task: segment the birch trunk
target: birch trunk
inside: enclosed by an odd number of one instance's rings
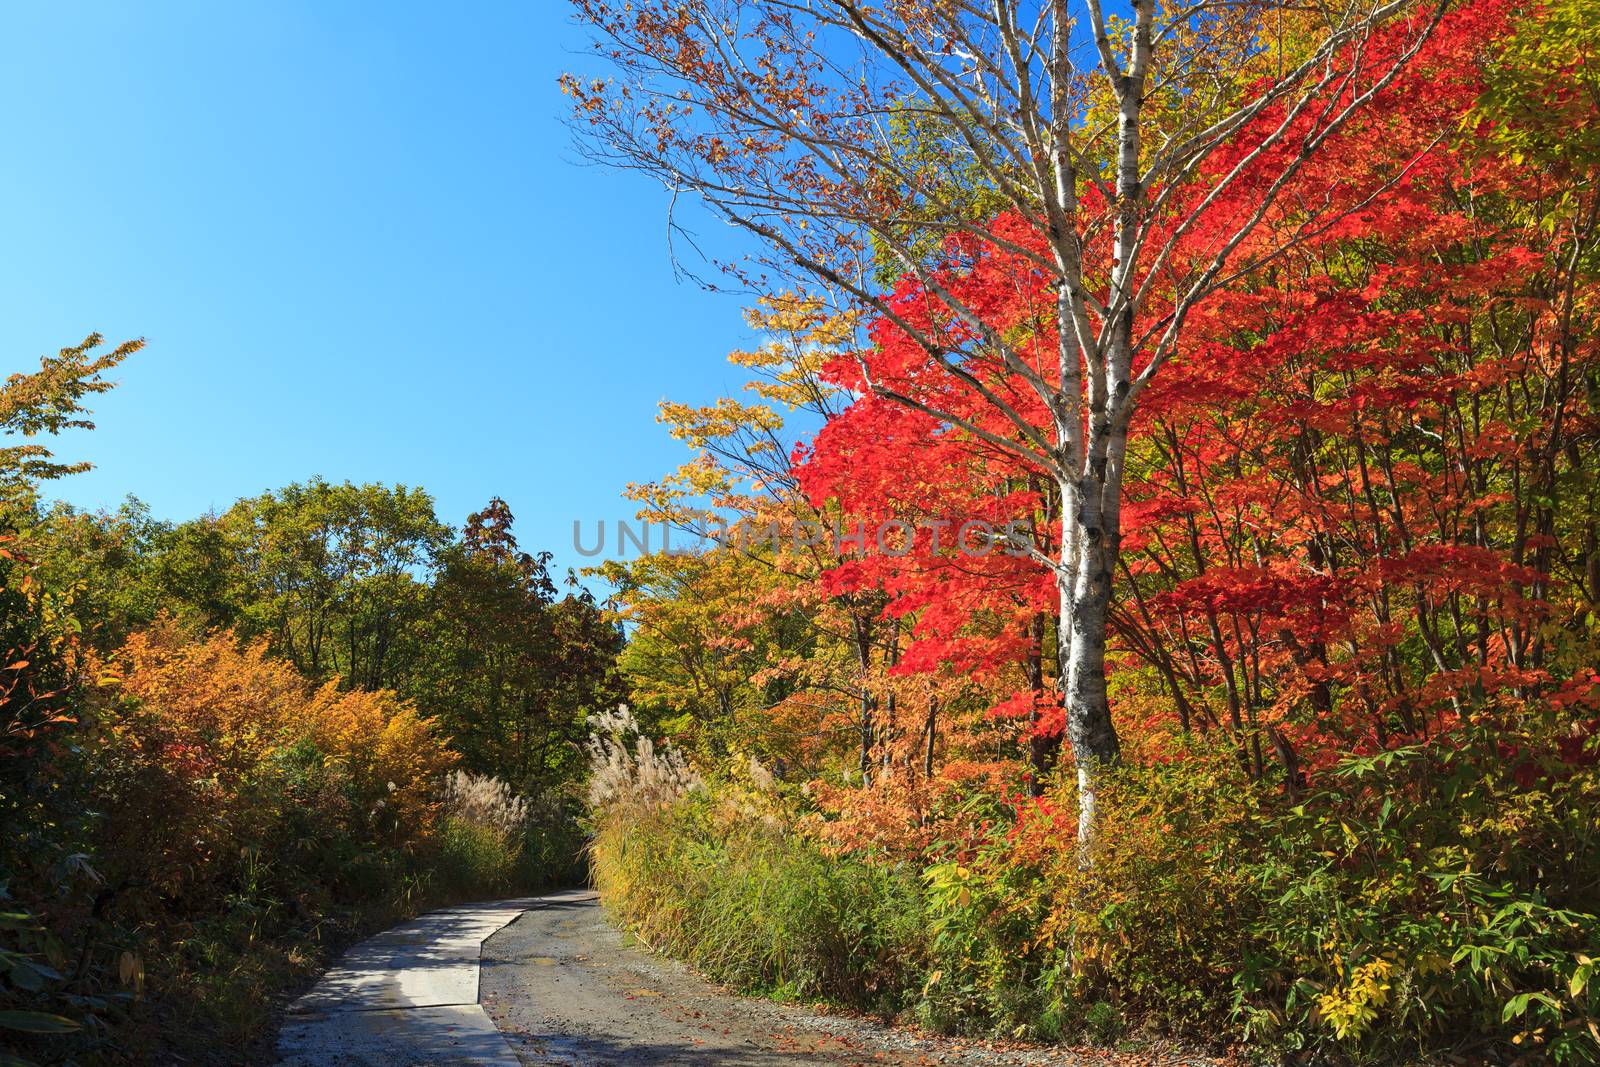
[[[1095,834],[1100,777],[1120,759],[1120,745],[1110,714],[1106,685],[1105,660],[1116,537],[1107,539],[1103,526],[1103,486],[1094,484],[1095,478],[1062,485],[1064,501],[1062,567],[1057,576],[1060,605],[1059,639],[1060,675],[1065,681],[1063,695],[1067,737],[1074,757],[1079,799],[1077,834],[1084,855]]]

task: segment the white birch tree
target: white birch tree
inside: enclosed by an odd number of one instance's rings
[[[1185,321],[1200,303],[1286,249],[1251,241],[1269,219],[1295,218],[1302,238],[1325,228],[1339,208],[1292,195],[1296,177],[1358,113],[1392,85],[1444,17],[1448,0],[1333,0],[1309,5],[1278,0],[1135,0],[1121,16],[1090,0],[573,0],[610,77],[564,76],[580,144],[591,159],[646,172],[758,240],[748,260],[718,265],[758,291],[798,283],[829,291],[907,332],[931,362],[1000,415],[1003,434],[867,376],[869,388],[1018,458],[1056,481],[1062,502],[1058,555],[1028,549],[1054,576],[1059,592],[1060,676],[1079,789],[1079,840],[1086,846],[1094,832],[1098,773],[1119,759],[1119,740],[1108,706],[1105,661],[1130,425],[1142,393],[1179,349]],[[1060,344],[1045,360],[1016,342],[945,286],[925,250],[956,233],[1025,259],[1050,279]],[[907,322],[873,280],[884,256],[919,285],[972,340],[958,345]],[[1037,396],[1050,420],[1029,419],[969,358],[979,349]],[[974,187],[1043,237],[1025,248],[970,208]]]

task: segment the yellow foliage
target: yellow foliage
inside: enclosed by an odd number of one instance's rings
[[[1358,966],[1353,970],[1347,983],[1318,997],[1317,1006],[1322,1018],[1334,1031],[1336,1037],[1342,1040],[1357,1039],[1377,1020],[1379,1010],[1387,1003],[1394,966],[1389,960],[1379,958]]]
[[[318,690],[306,706],[307,736],[328,759],[338,761],[347,769],[357,790],[366,795],[378,795],[396,824],[414,832],[431,828],[437,807],[434,797],[439,782],[458,760],[435,733],[433,720],[421,716],[414,707],[388,690],[340,692],[332,681]]]

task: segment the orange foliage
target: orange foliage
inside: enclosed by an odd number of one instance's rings
[[[307,736],[325,756],[340,763],[349,774],[355,790],[364,797],[375,797],[389,815],[383,822],[408,834],[431,828],[437,811],[435,796],[439,782],[458,760],[436,733],[434,720],[421,716],[414,706],[387,690],[340,692],[332,681],[317,691],[305,708]]]
[[[147,631],[134,634],[110,662],[101,665],[101,692],[110,705],[103,789],[109,799],[106,832],[117,872],[130,882],[176,895],[226,876],[238,859],[286,833],[293,819],[313,818],[318,834],[351,831],[401,847],[422,841],[434,826],[437,783],[458,759],[428,720],[391,692],[340,692],[333,683],[313,691],[290,664],[267,656],[264,641],[241,646],[231,631],[195,638],[167,619]]]
[[[267,657],[265,640],[241,648],[230,633],[220,633],[198,641],[188,639],[176,625],[165,621],[152,630],[132,635],[102,677],[121,694],[136,700],[148,716],[130,716],[119,721],[113,729],[136,751],[171,763],[192,779],[210,779],[225,787],[249,772],[273,751],[292,742],[301,731],[296,722],[305,704],[306,683],[290,664]]]

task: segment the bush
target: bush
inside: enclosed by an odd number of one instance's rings
[[[1600,941],[1600,891],[1594,860],[1600,827],[1600,774],[1571,738],[1522,709],[1513,728],[1509,717],[1486,716],[1430,743],[1342,761],[1296,798],[1248,781],[1224,753],[1196,753],[1177,763],[1123,769],[1105,791],[1099,844],[1089,868],[1078,863],[1070,847],[1060,847],[1043,875],[1050,911],[1035,939],[1055,947],[1067,1006],[1108,1002],[1130,1019],[1154,1020],[1165,1029],[1243,1040],[1258,1048],[1334,1062],[1403,1063],[1455,1048],[1512,1059],[1526,1054],[1564,1064],[1600,1060],[1600,993],[1588,981]],[[997,854],[986,869],[993,883],[1008,861]]]
[[[164,621],[131,637],[111,661],[97,665],[92,728],[81,733],[84,760],[92,765],[95,814],[83,847],[94,863],[88,906],[54,909],[82,953],[76,971],[102,977],[78,986],[93,989],[111,1028],[86,1025],[70,1039],[79,1055],[114,1041],[128,1057],[197,1054],[218,1040],[237,1047],[259,1032],[270,1016],[270,992],[314,973],[322,953],[372,926],[386,924],[423,903],[439,831],[439,781],[456,759],[430,722],[392,693],[313,688],[288,664],[268,657],[261,643],[241,647],[228,632],[197,638]]]
[[[369,888],[354,854],[384,851],[386,865],[412,863],[432,834],[437,812],[437,783],[456,758],[429,723],[391,693],[310,689],[291,665],[267,656],[262,642],[241,648],[229,632],[194,640],[166,621],[149,631],[133,635],[104,672],[103,698],[111,704],[97,793],[105,811],[96,853],[126,907],[134,897],[167,911],[191,913],[217,907],[244,889],[281,900],[303,899],[308,887],[324,886],[348,898]]]
[[[577,881],[581,875],[574,873],[583,844],[573,804],[555,796],[540,804],[515,793],[511,786],[495,777],[456,770],[444,780],[443,801],[446,817],[435,865],[439,885],[453,898],[491,895],[513,889],[528,890]]]
[[[1048,941],[1064,950],[1058,966],[1068,982],[1064,993],[1077,1003],[1114,1005],[1125,1017],[1197,1039],[1214,1040],[1234,1009],[1230,978],[1241,963],[1241,923],[1260,910],[1239,864],[1250,854],[1249,843],[1266,828],[1270,793],[1252,784],[1231,751],[1198,746],[1183,760],[1124,768],[1105,788],[1104,819],[1091,865],[1079,864],[1072,820],[1057,828],[1047,875],[1049,904],[1044,926]],[[1106,1029],[1105,1009],[1082,1022],[1090,1031]],[[1063,810],[1073,811],[1077,800],[1068,788],[1060,802]]]
[[[1245,929],[1249,947],[1235,980],[1236,1018],[1245,1032],[1290,1048],[1326,1049],[1374,1063],[1468,1041],[1508,1059],[1522,1053],[1560,1063],[1600,1063],[1600,990],[1589,979],[1600,944],[1600,776],[1593,761],[1594,737],[1574,746],[1574,734],[1524,709],[1514,719],[1489,714],[1439,742],[1345,760],[1303,803],[1273,811],[1241,871],[1258,906]]]
[[[582,824],[583,805],[578,797],[564,791],[542,795],[531,807],[531,815],[523,826],[519,870],[519,884],[534,889],[579,885],[587,880],[588,870],[584,855],[589,841]]]
[[[455,900],[479,899],[508,892],[514,884],[518,866],[520,838],[510,838],[495,829],[452,814],[443,820],[431,865],[436,890],[444,899]]]
[[[1233,750],[1196,741],[1179,760],[1123,767],[1104,783],[1097,848],[1086,863],[1076,845],[1072,784],[1066,775],[1045,799],[969,797],[962,819],[983,832],[927,846],[918,866],[874,856],[832,854],[796,827],[808,824],[778,795],[727,775],[666,800],[615,777],[589,855],[605,906],[653,947],[688,960],[717,980],[769,995],[815,997],[886,1012],[908,1010],[939,1030],[1112,1042],[1133,1030],[1181,1035],[1213,1045],[1238,1040],[1265,1054],[1329,1064],[1414,1062],[1445,1053],[1578,1064],[1600,1060],[1600,990],[1591,979],[1600,953],[1600,782],[1593,736],[1521,709],[1516,716],[1485,716],[1423,745],[1345,759],[1295,796],[1248,778]]]
[[[719,800],[703,790],[666,808],[614,816],[601,824],[590,851],[595,882],[609,911],[650,946],[686,959],[713,979],[740,989],[790,998],[823,999],[890,1014],[908,1005],[922,956],[919,889],[913,872],[829,856],[805,838],[757,819],[719,818]]]

